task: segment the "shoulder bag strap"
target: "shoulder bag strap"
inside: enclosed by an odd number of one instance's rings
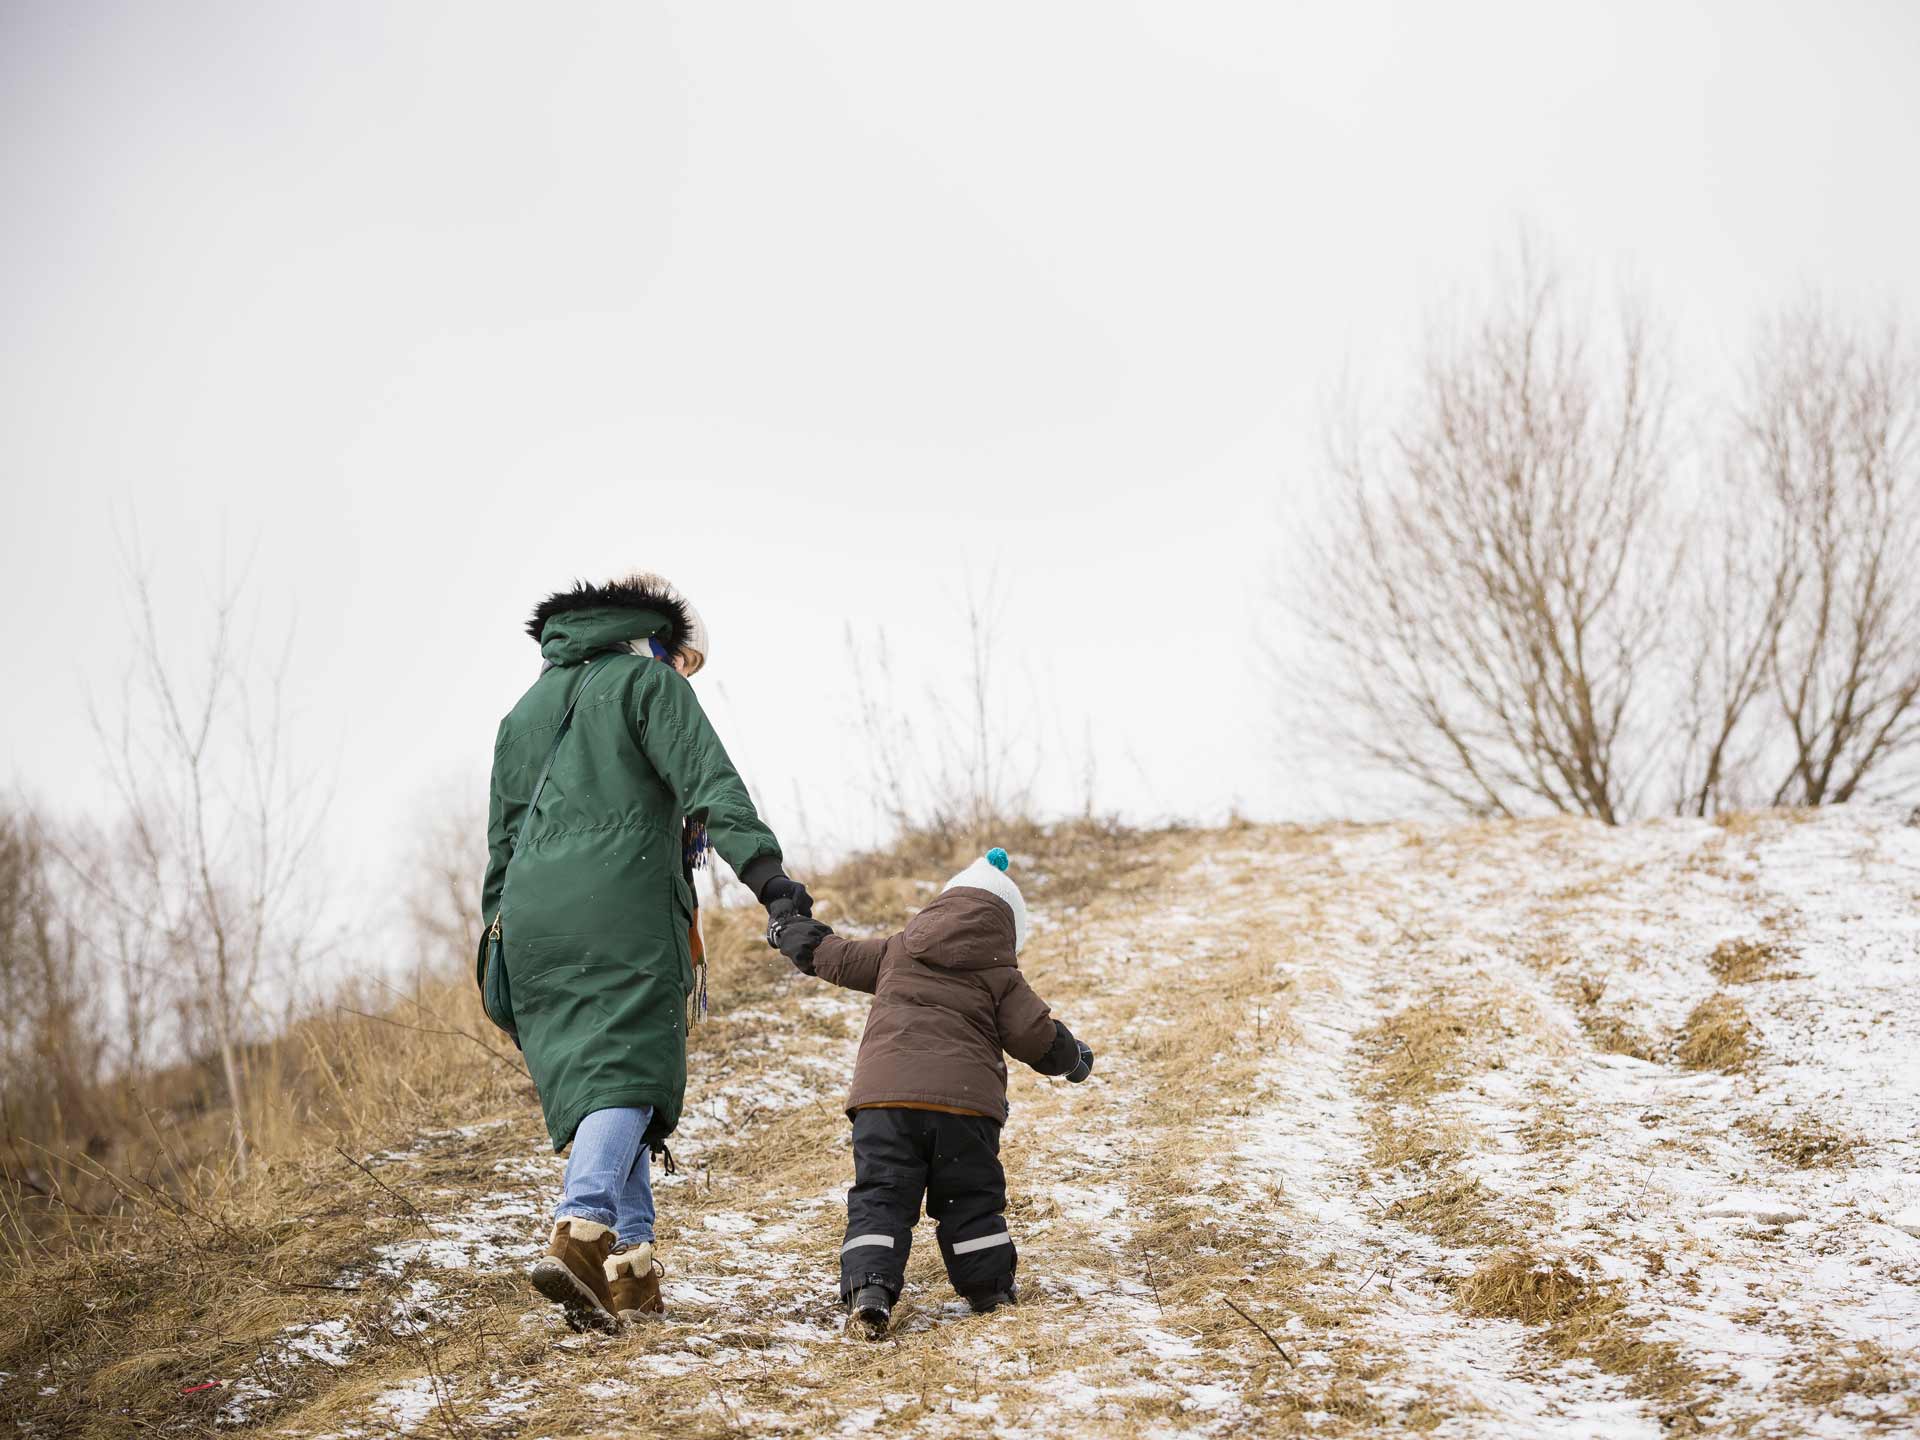
[[[590,664],[582,681],[570,700],[558,726],[541,771],[535,783],[519,829],[508,839],[511,851],[503,877],[499,912],[495,917],[492,928],[495,936],[499,934],[500,914],[504,912],[507,887],[510,883],[513,869],[513,859],[517,857],[519,839],[527,834],[538,804],[576,707],[595,678],[600,667]]]

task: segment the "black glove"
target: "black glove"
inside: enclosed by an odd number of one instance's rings
[[[1092,1074],[1094,1055],[1092,1049],[1084,1043],[1076,1040],[1078,1059],[1074,1067],[1066,1073],[1065,1078],[1071,1083],[1082,1083]]]
[[[789,915],[770,922],[769,941],[801,972],[810,976],[815,975],[814,954],[820,942],[835,932],[823,923],[801,916]]]
[[[791,901],[794,913],[808,917],[812,915],[813,899],[804,886],[781,873],[777,873],[762,884],[757,897],[760,902],[769,909],[770,915],[775,904],[784,901]]]

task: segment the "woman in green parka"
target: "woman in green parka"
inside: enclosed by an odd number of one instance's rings
[[[514,1038],[525,1054],[555,1151],[573,1145],[547,1248],[530,1275],[540,1292],[566,1307],[571,1323],[609,1328],[623,1318],[661,1311],[648,1157],[678,1125],[686,1086],[686,1026],[697,988],[698,928],[691,874],[710,842],[765,906],[785,899],[810,915],[808,892],[784,874],[780,846],[762,821],[688,682],[711,651],[705,625],[691,604],[660,576],[642,573],[603,585],[578,584],[539,603],[528,626],[545,662],[539,677],[499,725],[492,765],[483,937],[476,976],[489,1018]]]

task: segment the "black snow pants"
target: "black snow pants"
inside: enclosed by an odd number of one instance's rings
[[[1007,1288],[1012,1283],[1017,1257],[1005,1220],[1005,1175],[998,1154],[1001,1123],[988,1118],[900,1108],[872,1108],[856,1110],[853,1123],[855,1182],[848,1195],[848,1223],[841,1255],[841,1294],[844,1302],[856,1288],[877,1284],[896,1300],[903,1286],[912,1233],[924,1196],[950,1280],[959,1294],[972,1300]]]

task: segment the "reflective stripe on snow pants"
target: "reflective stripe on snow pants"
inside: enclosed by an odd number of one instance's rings
[[[997,1234],[988,1235],[954,1244],[951,1248],[955,1255],[962,1255],[1001,1245],[1011,1245],[1012,1241],[1010,1234],[1003,1231]]]

